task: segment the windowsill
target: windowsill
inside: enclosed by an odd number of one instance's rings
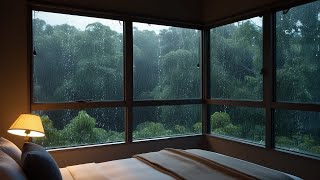
[[[237,138],[230,137],[221,135],[211,134],[206,134],[207,137],[212,137],[228,141],[237,142],[235,143],[243,144],[247,145],[252,146],[266,150],[267,150],[265,146],[263,145],[252,142],[245,140]],[[284,149],[278,148],[273,148],[275,149],[270,149],[270,151],[278,152],[282,153],[286,155],[297,156],[303,158],[305,158],[313,160],[320,160],[320,157],[313,155],[302,153],[297,152]]]
[[[81,146],[65,147],[48,149],[47,151],[49,152],[53,152],[69,150],[77,150],[81,149],[97,147],[122,145],[134,143],[135,144],[142,143],[172,139],[177,139],[181,138],[194,137],[202,136],[202,134],[191,134],[187,135],[181,135],[169,137],[162,137],[154,138],[142,139],[136,140],[130,143],[120,142],[116,142],[100,144],[85,145]],[[216,138],[223,140],[235,142],[241,144],[252,146],[266,150],[265,146],[260,144],[255,143],[250,141],[237,138],[220,135],[214,134],[204,134],[204,136]],[[287,155],[291,155],[314,160],[320,160],[320,157],[307,154],[304,153],[300,153],[284,149],[276,148],[270,150],[272,151],[279,152],[284,154]]]
[[[64,147],[60,147],[49,149],[46,150],[49,152],[59,151],[70,150],[74,150],[87,148],[98,147],[104,146],[117,145],[125,144],[126,143],[122,141],[120,142],[114,142],[99,144],[82,145],[76,146]]]
[[[154,141],[158,141],[170,139],[176,139],[180,138],[193,137],[202,136],[202,134],[188,134],[186,135],[180,135],[168,137],[161,137],[144,139],[134,140],[134,141],[129,143],[121,142],[115,142],[99,144],[83,145],[67,147],[60,147],[49,149],[47,149],[48,152],[52,152],[68,150],[76,150],[80,149],[97,147],[110,146],[122,145],[126,144],[137,143],[149,142]]]
[[[315,160],[320,160],[320,157],[315,155],[305,154],[307,153],[301,153],[297,152],[284,149],[278,148],[276,148],[272,150],[283,153],[292,155],[301,157]]]
[[[247,140],[234,137],[227,136],[215,134],[206,134],[206,136],[213,137],[221,139],[235,142],[248,145],[257,147],[261,148],[265,148],[265,145],[260,144],[252,142],[252,141]]]
[[[182,138],[189,137],[202,136],[202,134],[188,134],[184,135],[180,135],[165,137],[159,137],[151,138],[141,139],[133,140],[132,144],[133,143],[137,143],[142,142],[154,141],[163,140],[169,139]]]

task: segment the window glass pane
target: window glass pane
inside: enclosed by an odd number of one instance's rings
[[[109,100],[123,100],[123,37],[122,22],[113,20],[62,14],[34,11],[33,24],[33,35],[34,47],[36,54],[33,58],[33,102],[64,102],[82,100],[104,101]]]
[[[133,136],[134,140],[141,139],[163,137],[168,137],[176,135],[195,134],[199,134],[202,132],[201,113],[201,105],[181,105],[177,106],[163,106],[141,107],[135,107],[133,110],[134,118],[133,116],[134,124],[134,128]]]
[[[210,75],[210,88],[211,98],[237,99],[262,100],[262,84],[263,84],[261,72],[262,62],[262,18],[258,17],[253,18],[214,28],[210,30]]]
[[[215,105],[211,105],[210,109],[211,109],[210,117],[211,129],[211,133],[215,134],[228,136],[242,139],[261,144],[265,145],[265,113],[264,109],[260,108],[243,107],[221,106]]]
[[[280,11],[276,13],[276,55],[277,99],[279,101],[301,102],[320,103],[320,80],[318,77],[320,70],[320,1],[315,1],[315,2],[292,8],[287,12]]]
[[[275,139],[276,147],[298,152],[300,152],[320,156],[320,112],[295,111],[293,110],[275,110]]]
[[[138,100],[145,99],[177,99],[200,98],[201,79],[200,72],[200,31],[198,30],[165,26],[145,24],[141,23],[133,23],[133,42],[134,46],[133,51],[134,59],[134,99]]]
[[[35,111],[32,113],[40,115],[44,127],[45,133],[45,138],[34,138],[35,143],[39,144],[47,148],[63,147],[83,145],[104,143],[111,142],[124,141],[124,115],[123,108],[99,108],[95,109],[75,110],[64,110],[42,111]]]

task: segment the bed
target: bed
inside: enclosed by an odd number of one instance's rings
[[[33,143],[25,143],[21,152],[12,142],[0,137],[0,180],[24,180],[28,179],[65,180],[105,180],[109,179],[120,180],[137,180],[150,179],[169,180],[176,179],[180,180],[185,179],[194,179],[198,180],[207,179],[222,179],[226,180],[233,179],[256,179],[289,180],[300,180],[300,178],[295,176],[278,171],[245,161],[216,153],[199,149],[192,149],[184,150],[168,148],[159,151],[140,154],[135,155],[131,158],[98,163],[89,163],[59,168],[52,156],[42,147]]]
[[[220,154],[208,151],[197,149],[182,150],[169,148],[157,152],[153,152],[136,155],[131,158],[100,163],[92,163],[70,166],[60,169],[63,179],[68,180],[102,179],[132,180],[145,179],[157,179],[161,180],[182,179],[245,179],[263,179],[300,180],[298,177],[274,170],[248,162]]]

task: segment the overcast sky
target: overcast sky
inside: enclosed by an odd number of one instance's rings
[[[35,11],[35,18],[38,18],[44,20],[47,24],[54,25],[68,24],[74,26],[79,29],[81,30],[85,30],[85,27],[89,24],[96,22],[99,22],[110,27],[113,30],[122,33],[123,29],[123,25],[122,21],[98,18],[81,16],[52,13],[45,12],[39,11]],[[138,28],[140,30],[152,30],[156,32],[157,33],[159,33],[161,29],[166,29],[170,28],[167,26],[155,25],[151,25],[143,23],[134,23],[133,26]]]
[[[69,15],[56,13],[52,13],[39,11],[35,11],[35,15],[34,13],[35,18],[38,18],[44,20],[47,24],[54,25],[68,24],[74,26],[80,30],[84,30],[87,25],[95,22],[99,22],[105,25],[110,27],[111,29],[120,33],[122,33],[123,29],[123,25],[122,21],[105,19],[99,18],[81,16],[73,15]],[[132,25],[140,30],[152,30],[158,33],[163,29],[168,29],[169,27],[168,26],[154,25],[147,24],[143,23],[135,23]],[[258,26],[262,27],[262,18],[258,17],[254,18],[249,19]]]

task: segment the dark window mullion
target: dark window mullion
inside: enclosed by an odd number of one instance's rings
[[[202,134],[210,134],[211,130],[210,119],[209,120],[208,109],[208,105],[206,101],[209,97],[209,93],[210,73],[210,29],[205,27],[202,31],[201,36],[201,45],[202,43],[201,50],[202,54],[201,52],[202,61],[201,65],[202,75],[202,98],[203,102],[202,107]]]
[[[218,105],[232,106],[247,107],[251,107],[264,108],[265,106],[263,101],[254,101],[242,100],[224,99],[207,99],[206,102],[207,104]]]
[[[274,119],[273,114],[272,103],[274,100],[275,93],[274,92],[274,86],[275,74],[274,69],[275,62],[274,64],[275,52],[275,14],[270,12],[271,13],[266,13],[263,19],[263,67],[262,71],[263,75],[263,101],[265,105],[266,121],[266,125],[265,140],[267,149],[273,149],[275,145],[274,132]]]
[[[273,109],[277,109],[294,110],[309,111],[320,112],[320,104],[303,103],[289,102],[273,102],[271,106]]]
[[[133,109],[133,25],[132,21],[125,21],[124,24],[124,88],[124,98],[127,108],[126,106],[125,115],[125,142],[128,143],[132,143],[133,135],[133,119],[132,115]]]
[[[203,100],[199,99],[183,99],[179,100],[152,100],[134,101],[132,102],[133,106],[160,106],[177,105],[183,105],[198,104],[202,104]]]
[[[68,109],[78,109],[95,108],[114,107],[123,107],[126,105],[124,101],[119,101],[101,102],[88,102],[82,101],[84,102],[74,102],[56,103],[31,103],[31,111],[40,110],[49,110]]]

